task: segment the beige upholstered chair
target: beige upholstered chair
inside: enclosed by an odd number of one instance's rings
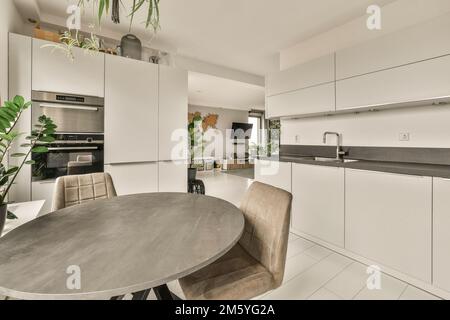
[[[53,198],[52,211],[54,211],[86,202],[99,199],[108,199],[117,196],[111,176],[107,173],[95,173],[93,174],[81,175],[65,176],[57,179]]]
[[[286,191],[257,182],[251,185],[240,205],[246,220],[245,231],[239,243],[224,256],[214,263],[199,271],[179,280],[180,284],[187,299],[191,300],[204,299],[221,300],[240,299],[250,299],[276,288],[282,284],[284,273],[289,232],[292,195]]]

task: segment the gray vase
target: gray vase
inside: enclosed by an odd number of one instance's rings
[[[120,46],[121,48],[121,55],[124,57],[133,58],[131,59],[141,60],[142,58],[142,45],[140,40],[135,36],[131,34],[127,34],[122,38]]]
[[[4,227],[7,216],[7,212],[8,212],[7,208],[7,204],[4,204],[0,205],[0,237],[3,231]]]

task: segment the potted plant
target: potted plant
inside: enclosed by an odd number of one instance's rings
[[[53,122],[52,120],[44,115],[39,118],[39,123],[35,125],[30,135],[26,137],[27,143],[23,143],[19,147],[25,151],[18,153],[10,153],[10,152],[20,136],[24,135],[14,130],[23,112],[31,106],[31,102],[25,102],[24,98],[20,96],[16,96],[12,101],[6,101],[0,109],[0,236],[2,232],[4,225],[6,219],[18,219],[15,215],[7,210],[7,196],[14,182],[21,170],[26,165],[33,165],[35,161],[29,160],[29,156],[33,153],[45,153],[49,151],[45,145],[54,141],[53,135],[57,126]],[[18,165],[12,166],[6,164],[8,153],[11,158],[18,158]]]
[[[190,164],[188,170],[188,180],[191,181],[196,179],[197,169],[194,165],[196,151],[199,145],[202,138],[201,127],[203,119],[199,112],[195,114],[191,114],[188,125],[189,141]]]

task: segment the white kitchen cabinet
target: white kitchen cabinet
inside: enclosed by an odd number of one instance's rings
[[[450,180],[446,179],[434,178],[433,181],[433,285],[450,292],[450,228]]]
[[[273,96],[267,98],[267,110],[268,118],[273,118],[294,116],[312,114],[317,114],[331,112],[335,112],[335,83],[321,85]]]
[[[47,181],[36,181],[31,183],[31,187],[32,201],[37,201],[44,200],[45,202],[40,212],[40,216],[51,212],[53,197],[55,186],[56,180],[49,180]]]
[[[9,99],[13,99],[16,95],[20,95],[24,97],[26,101],[31,101],[31,87],[32,45],[32,41],[30,37],[11,33],[9,36],[9,92]],[[31,183],[32,175],[31,166],[27,166],[23,167],[16,179],[14,184],[11,188],[8,200],[16,202],[26,202],[31,200]],[[13,144],[10,154],[17,153],[23,153],[24,149],[19,145],[29,142],[24,138],[29,135],[31,131],[31,108],[27,108],[22,114],[15,128],[18,132],[25,133],[17,139],[19,139],[18,143]],[[21,158],[15,158],[9,157],[10,165],[20,165]]]
[[[396,68],[369,74],[339,81],[336,84],[336,106],[337,110],[341,110],[365,107],[375,107],[385,105],[433,99],[450,96],[450,56],[445,56]]]
[[[266,81],[266,92],[267,96],[271,96],[317,85],[332,82],[335,80],[334,53],[297,66],[289,69],[273,73],[267,76]]]
[[[187,148],[188,144],[187,129],[188,101],[188,76],[187,71],[166,66],[160,65],[159,68],[159,160],[163,161],[174,160],[187,160]]]
[[[413,63],[445,55],[450,54],[450,41],[447,40],[450,33],[450,14],[446,14],[439,17],[417,25],[391,33],[356,46],[336,52],[336,76],[338,80]]]
[[[73,48],[74,60],[72,61],[62,52],[49,47],[42,47],[54,43],[37,39],[33,39],[32,89],[36,91],[45,91],[66,93],[71,94],[104,97],[105,54],[101,53],[86,53],[83,49],[77,48]]]
[[[158,162],[150,162],[148,163],[137,163],[123,164],[105,165],[105,172],[107,172],[111,175],[116,191],[119,196],[125,195],[158,192]]]
[[[263,183],[291,192],[291,178],[292,176],[291,163],[275,161],[267,160],[260,160],[256,159],[255,162],[255,181]]]
[[[164,161],[159,163],[159,192],[176,192],[187,193],[187,183],[188,179],[187,174],[187,163],[184,161]]]
[[[346,249],[366,258],[420,280],[431,283],[432,242],[432,178],[375,172],[352,170],[346,169]]]
[[[292,192],[293,196],[292,215],[292,228],[294,232],[304,233],[318,239],[339,247],[344,247],[344,225],[345,221],[344,216],[344,169],[335,167],[308,165],[292,163]]]
[[[106,59],[105,102],[105,164],[129,163],[138,162],[150,162],[158,160],[158,66],[154,64],[116,56],[108,55]]]

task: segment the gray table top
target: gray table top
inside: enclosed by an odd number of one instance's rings
[[[118,197],[113,199],[96,201],[58,211],[30,222],[14,230],[0,239],[0,294],[20,299],[103,299],[156,287],[192,273],[211,263],[226,253],[240,240],[244,227],[244,217],[240,210],[226,201],[210,197],[177,193],[157,193]],[[79,266],[81,273],[81,289],[77,290],[68,289],[66,283],[71,274],[67,273],[69,266]]]

